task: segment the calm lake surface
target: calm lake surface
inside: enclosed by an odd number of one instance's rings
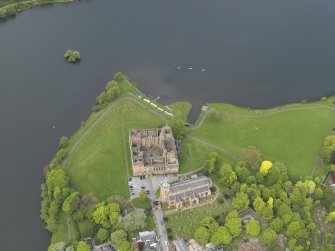
[[[194,107],[189,120],[194,121],[199,113],[201,106],[207,102],[225,102],[260,108],[266,108],[289,102],[299,102],[304,99],[315,100],[335,93],[335,1],[297,0],[252,0],[241,1],[231,0],[136,0],[92,0],[37,8],[21,13],[15,18],[0,24],[0,163],[0,230],[1,250],[17,250],[18,246],[31,251],[46,251],[50,238],[39,218],[40,198],[39,186],[43,179],[42,172],[44,165],[48,163],[57,149],[58,139],[63,135],[71,135],[88,116],[97,96],[115,71],[122,71],[137,83],[140,89],[154,97],[160,96],[163,104],[179,100],[191,101]],[[64,62],[63,55],[67,48],[79,50],[83,56],[80,64],[71,65]]]

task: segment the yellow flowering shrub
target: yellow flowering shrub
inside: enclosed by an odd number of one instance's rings
[[[269,169],[273,166],[273,163],[270,161],[265,160],[265,161],[262,162],[260,169],[260,173],[264,174],[264,175],[268,174]]]

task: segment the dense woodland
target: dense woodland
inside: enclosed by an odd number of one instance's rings
[[[206,167],[205,174],[209,175],[217,184],[220,189],[220,194],[218,200],[225,207],[225,212],[221,215],[214,217],[209,216],[202,220],[199,226],[194,233],[194,237],[199,243],[204,244],[209,243],[227,245],[227,250],[232,250],[248,239],[252,240],[258,237],[264,248],[271,250],[284,250],[285,246],[294,251],[303,250],[335,250],[334,224],[335,220],[335,191],[319,177],[307,176],[298,180],[291,180],[287,173],[287,169],[282,163],[266,161],[261,162],[261,154],[255,147],[249,146],[242,154],[243,161],[239,161],[233,167],[227,163],[219,167],[218,153],[212,152]],[[321,151],[322,161],[327,165],[331,176],[335,173],[334,157],[335,149],[335,135],[333,131],[325,140]],[[262,224],[257,220],[250,220],[243,229],[238,213],[243,211],[250,206],[267,224]]]

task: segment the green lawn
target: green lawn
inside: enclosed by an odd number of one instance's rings
[[[306,104],[293,104],[269,110],[252,110],[238,107],[226,104],[211,104],[209,109],[215,109],[221,113],[222,119],[217,122],[213,122],[207,116],[202,125],[199,129],[190,130],[190,134],[209,143],[216,145],[237,154],[241,153],[243,149],[249,145],[255,145],[262,153],[264,158],[274,161],[280,161],[286,165],[290,174],[295,178],[302,176],[310,175],[315,165],[315,160],[319,153],[324,140],[326,136],[335,126],[335,116],[333,110],[325,108],[312,108],[318,106],[326,106],[333,109],[332,99],[325,102],[318,102]],[[204,145],[190,138],[186,145],[186,153],[189,148],[196,149]],[[324,170],[320,168],[313,171],[314,175],[319,174],[323,174]],[[201,153],[195,156],[202,158]],[[298,110],[283,110],[292,108]]]
[[[161,119],[149,111],[130,100],[123,100],[107,113],[105,117],[82,139],[81,143],[77,146],[69,157],[65,170],[67,171],[74,189],[82,193],[92,193],[102,200],[114,194],[120,194],[126,198],[129,196],[127,185],[127,179],[128,175],[124,159],[124,150],[122,130],[123,127],[128,157],[128,163],[129,173],[132,173],[131,165],[129,156],[128,131],[131,128],[148,128],[161,126],[163,123]]]
[[[67,220],[66,214],[62,212],[61,212],[58,217],[57,219],[58,227],[57,231],[56,231],[52,234],[51,243],[52,244],[63,241],[70,243],[74,241],[74,240],[78,240],[80,238],[80,234],[78,230],[77,224],[73,221],[72,217],[70,217],[70,239],[68,239]]]
[[[185,121],[186,121],[189,113],[192,107],[191,103],[187,102],[176,102],[174,103],[169,105],[166,107],[170,108],[171,112],[173,113],[175,118],[179,118]]]
[[[193,209],[175,213],[167,216],[167,220],[166,225],[167,229],[171,229],[173,238],[183,238],[188,239],[192,238],[193,234],[195,230],[199,225],[201,220],[207,216],[213,216],[220,215],[223,211],[223,207],[218,204],[214,202],[214,203],[203,206]]]
[[[145,201],[140,200],[140,198],[136,198],[132,200],[132,205],[136,208],[142,208],[148,211],[151,211],[152,207],[151,203],[152,203],[150,199],[148,198],[147,197]]]
[[[180,173],[187,173],[198,169],[204,167],[205,161],[209,159],[209,154],[212,152],[217,152],[222,163],[234,163],[237,159],[230,155],[219,151],[209,146],[200,143],[190,138],[186,138],[182,143],[182,148],[183,154],[179,158],[180,169]]]

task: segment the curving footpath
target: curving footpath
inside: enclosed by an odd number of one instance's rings
[[[126,96],[128,97],[123,97],[109,105],[92,125],[81,135],[77,141],[70,149],[66,157],[63,162],[62,167],[65,168],[67,163],[68,158],[73,152],[83,139],[92,129],[96,127],[99,122],[117,105],[121,102],[125,100],[129,100],[134,102],[151,112],[162,119],[164,122],[168,122],[168,121],[164,115],[152,109],[146,105],[136,99],[132,97]]]

